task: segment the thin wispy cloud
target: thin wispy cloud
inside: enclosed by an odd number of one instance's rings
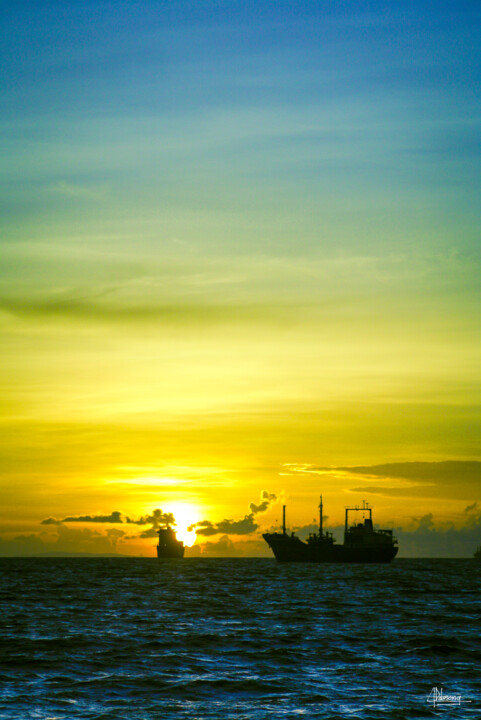
[[[157,321],[168,324],[184,324],[188,325],[226,323],[246,323],[260,321],[268,321],[276,318],[293,316],[296,310],[292,307],[273,307],[266,304],[211,304],[183,304],[147,305],[108,304],[71,297],[57,298],[20,299],[2,297],[0,301],[0,310],[21,318],[42,319],[68,319],[76,321],[127,323],[126,324]]]
[[[318,477],[321,487],[324,482],[335,482],[347,491],[364,495],[372,494],[390,497],[409,498],[464,497],[469,497],[478,493],[481,486],[481,461],[443,461],[441,462],[421,462],[389,463],[378,465],[326,467],[309,464],[295,463],[284,465],[287,474]],[[352,487],[352,482],[355,478],[365,480],[365,485]],[[377,480],[378,484],[372,483]]]

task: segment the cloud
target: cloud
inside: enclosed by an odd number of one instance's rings
[[[165,513],[160,509],[155,509],[151,515],[142,516],[136,520],[124,515],[119,511],[114,511],[107,515],[90,515],[68,516],[60,520],[50,517],[40,522],[43,525],[60,525],[64,523],[108,523],[119,524],[152,525],[152,527],[145,531],[139,536],[146,538],[155,537],[159,528],[169,525],[177,525],[173,513]]]
[[[117,300],[106,302],[97,300],[99,296],[81,297],[73,295],[45,296],[33,298],[0,297],[0,309],[19,318],[46,319],[51,320],[65,318],[77,321],[135,323],[153,321],[157,322],[189,325],[226,323],[276,319],[282,315],[286,321],[290,317],[295,317],[296,311],[293,306],[282,308],[264,303],[241,302],[228,304],[217,302],[188,304],[172,302],[154,302],[147,304]]]
[[[477,501],[476,501],[466,507],[464,510],[465,513],[469,513],[473,511],[476,511],[481,509]]]
[[[255,531],[259,527],[254,521],[254,514],[252,513],[239,520],[226,519],[215,524],[207,520],[202,521],[191,526],[188,530],[195,529],[197,535],[206,536],[216,535],[221,533],[228,534],[233,534],[240,535],[249,534]]]
[[[329,467],[304,464],[290,464],[285,466],[288,473],[297,473],[319,475],[335,480],[336,484],[343,483],[347,489],[354,478],[372,483],[349,488],[350,492],[381,494],[394,497],[437,497],[452,498],[471,497],[481,486],[481,461],[444,461],[442,462],[411,462],[361,466],[337,466]],[[400,483],[396,487],[393,481]],[[378,482],[372,485],[373,480]],[[391,484],[380,484],[385,482]]]
[[[173,514],[164,512],[160,509],[155,509],[152,514],[143,516],[137,519],[134,519],[124,515],[119,511],[114,511],[108,515],[89,515],[69,516],[59,520],[53,517],[49,517],[41,522],[42,525],[50,525],[61,526],[65,523],[106,523],[123,524],[144,526],[150,525],[152,526],[144,530],[138,535],[127,536],[125,532],[121,530],[111,529],[106,531],[105,536],[111,544],[117,538],[124,537],[128,539],[142,538],[145,539],[157,537],[158,528],[169,526],[175,526],[176,522]]]
[[[165,513],[160,509],[155,509],[151,515],[147,515],[136,520],[126,517],[126,523],[131,524],[142,525],[151,524],[151,527],[143,531],[140,535],[141,538],[155,538],[159,528],[170,526],[175,526],[176,522],[173,513]]]
[[[63,520],[58,520],[52,517],[50,517],[42,521],[41,524],[46,525],[59,525],[63,523],[71,523],[75,522],[90,523],[113,523],[120,524],[123,522],[122,515],[119,511],[114,511],[109,515],[94,515],[72,516],[65,517]]]
[[[266,543],[262,540],[254,540],[242,541],[234,543],[227,535],[223,535],[217,542],[209,541],[201,544],[197,544],[192,547],[186,549],[186,557],[271,557],[272,554]]]
[[[437,528],[434,515],[430,513],[414,518],[415,528],[410,530],[393,527],[393,531],[399,542],[399,557],[472,557],[474,551],[481,542],[481,513],[477,507],[477,512],[470,512],[463,527],[457,528],[452,525]],[[63,525],[57,525],[55,535],[43,530],[40,534],[22,534],[10,539],[0,538],[0,556],[32,556],[48,553],[63,553],[67,554],[86,553],[100,554],[105,553],[117,553],[119,541],[123,543],[134,538],[127,535],[120,528],[109,528],[104,532],[90,528],[74,528]],[[186,557],[271,557],[272,553],[261,539],[246,540],[233,543],[228,534],[223,534],[217,542],[207,541],[186,549]],[[296,534],[305,538],[309,532],[317,532],[317,525],[308,525],[296,529]],[[344,527],[340,525],[326,528],[336,536],[338,542],[342,542]]]
[[[142,525],[151,524],[151,527],[143,531],[140,535],[141,538],[155,538],[159,528],[170,526],[175,526],[176,522],[173,513],[165,513],[160,509],[155,509],[151,515],[143,516],[137,520],[134,520],[128,517],[126,519],[126,523],[131,524]]]
[[[84,185],[64,181],[60,181],[48,188],[53,192],[67,197],[86,200],[100,200],[105,196],[107,188],[104,186],[98,186]]]
[[[254,520],[255,515],[265,512],[273,502],[277,501],[277,496],[265,490],[261,491],[261,503],[257,505],[251,501],[250,506],[251,512],[239,520],[227,519],[214,523],[209,520],[204,520],[190,526],[189,530],[195,529],[197,535],[206,536],[210,536],[218,534],[246,535],[251,533],[258,529],[259,525]]]
[[[436,522],[435,515],[431,512],[411,519],[417,526],[413,529],[405,529],[401,527],[392,527],[394,536],[398,539],[399,549],[399,557],[466,558],[472,557],[477,546],[481,544],[481,512],[477,516],[472,514],[468,518],[465,525],[461,527],[455,527],[452,523],[439,527]],[[338,542],[343,543],[344,525],[326,528],[332,532]],[[301,536],[301,532],[297,533]]]
[[[105,534],[109,539],[112,545],[112,546],[116,548],[118,540],[121,538],[126,536],[126,533],[122,530],[114,528],[110,528],[112,529],[107,529]]]
[[[474,518],[462,528],[456,528],[452,525],[445,528],[435,528],[434,515],[430,513],[418,519],[418,527],[412,531],[399,528],[394,529],[394,535],[398,538],[399,546],[399,553],[401,557],[472,557],[477,546],[481,544],[481,517]]]
[[[265,490],[261,494],[262,502],[258,505],[256,505],[252,502],[250,505],[251,512],[255,514],[264,512],[267,510],[271,503],[275,502],[277,499],[276,495]]]
[[[58,538],[52,550],[67,552],[111,553],[117,552],[117,544],[119,539],[124,533],[121,531],[102,533],[96,530],[92,530],[88,528],[78,529],[69,528],[64,525],[59,525],[57,529],[58,534]]]
[[[39,555],[50,549],[39,535],[35,534],[22,534],[10,539],[0,538],[0,556],[4,557],[29,556]]]
[[[227,535],[223,535],[217,542],[207,542],[197,547],[199,548],[198,555],[207,556],[224,556],[231,557],[237,555],[235,547],[233,542]],[[192,555],[196,554],[195,551]]]
[[[420,518],[414,518],[412,519],[418,522],[419,522],[419,526],[418,531],[421,531],[425,529],[429,529],[434,527],[433,518],[433,514],[431,513],[427,513],[429,514],[426,514]]]
[[[11,539],[0,538],[0,556],[34,556],[47,553],[76,554],[116,554],[118,543],[125,535],[124,531],[114,528],[109,529],[104,533],[89,528],[75,529],[60,524],[56,526],[57,535],[50,535],[45,532],[40,534],[19,535]]]
[[[63,522],[62,520],[58,520],[52,517],[50,517],[46,519],[42,521],[41,520],[41,524],[46,525],[59,525]]]
[[[152,527],[140,533],[139,537],[142,538],[156,538],[158,533],[158,532],[156,527]]]
[[[136,520],[126,516],[125,522],[129,524],[135,524],[139,525],[152,524],[156,527],[171,525],[177,525],[173,513],[165,513],[160,509],[155,509],[151,515],[143,516]]]
[[[92,515],[66,517],[62,522],[66,523],[73,522],[81,522],[104,523],[122,523],[122,519],[120,511],[114,511],[109,515],[104,515],[90,516]]]
[[[298,537],[302,540],[306,540],[309,535],[313,533],[318,534],[319,532],[319,525],[315,524],[310,524],[299,527],[293,528],[293,530]],[[324,521],[328,516],[323,516]],[[279,531],[277,527],[274,531]]]

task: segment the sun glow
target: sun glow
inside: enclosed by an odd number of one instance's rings
[[[183,529],[179,527],[176,532],[177,539],[182,541],[186,547],[191,547],[194,543],[196,538],[196,534],[195,530],[189,531],[188,532],[187,527]]]
[[[165,511],[173,513],[176,523],[174,528],[176,533],[177,539],[182,541],[186,547],[192,546],[196,538],[196,534],[195,530],[188,531],[188,527],[199,521],[200,517],[198,509],[191,505],[182,503],[173,503],[166,506]]]

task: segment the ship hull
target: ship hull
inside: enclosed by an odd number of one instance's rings
[[[178,543],[178,546],[160,547],[157,546],[157,557],[160,559],[182,559],[184,556],[185,547],[184,549],[183,543]]]
[[[267,533],[262,536],[272,550],[276,559],[280,562],[342,563],[390,563],[398,553],[398,546],[388,544],[380,546],[353,547],[346,545],[337,545],[331,542],[323,541],[308,543],[301,541],[298,537],[286,535],[279,533]]]

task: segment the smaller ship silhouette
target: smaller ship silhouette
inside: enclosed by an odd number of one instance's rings
[[[391,529],[378,530],[374,528],[372,520],[372,510],[367,503],[363,502],[363,507],[345,508],[345,528],[343,545],[337,545],[332,533],[323,531],[323,504],[321,495],[320,502],[319,533],[311,533],[305,543],[293,533],[287,535],[285,517],[285,506],[283,506],[283,524],[282,533],[276,532],[263,534],[264,539],[272,550],[277,560],[281,562],[345,563],[388,563],[392,561],[398,552],[397,541],[393,534]],[[349,526],[348,518],[349,512],[362,513],[364,517],[364,522]]]
[[[163,559],[179,559],[183,558],[185,549],[182,541],[177,540],[175,532],[171,526],[167,524],[167,526],[158,530],[159,540],[157,546],[157,557]]]
[[[475,560],[481,561],[481,545],[479,546],[478,546],[473,556]]]

